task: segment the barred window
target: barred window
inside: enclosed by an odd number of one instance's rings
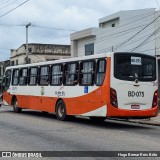
[[[95,79],[96,85],[100,86],[101,85],[102,85],[104,80],[106,68],[106,63],[105,59],[101,60],[103,59],[97,61],[96,78],[96,81]]]
[[[81,66],[80,64],[81,68],[80,73],[80,84],[83,85],[93,85],[94,81],[93,82],[94,78],[94,70],[95,62],[93,61],[87,61],[85,62],[81,62]]]
[[[40,68],[40,79],[39,84],[42,85],[48,85],[49,83],[49,66],[44,66]]]
[[[61,64],[57,65],[52,66],[51,73],[51,85],[62,85],[62,81],[63,71],[63,65]]]
[[[13,70],[13,74],[12,85],[18,85],[19,81],[19,71],[20,70],[17,69]]]
[[[37,78],[38,72],[38,68],[34,67],[35,68],[30,68],[29,75],[29,83],[27,84],[32,85],[37,85]]]
[[[76,85],[78,82],[78,63],[69,63],[71,64],[66,64],[65,67],[65,83],[64,81],[65,85]]]
[[[20,71],[19,84],[20,85],[27,85],[27,72],[28,72],[27,68],[22,69]]]

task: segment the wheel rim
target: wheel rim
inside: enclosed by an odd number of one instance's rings
[[[58,108],[58,113],[59,117],[63,117],[65,110],[64,112],[64,107],[60,105]]]

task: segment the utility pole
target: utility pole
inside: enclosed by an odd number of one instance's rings
[[[28,23],[26,26],[26,53],[25,62],[27,65],[28,61],[28,27],[31,26],[31,23]]]

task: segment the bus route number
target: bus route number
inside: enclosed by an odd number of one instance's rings
[[[128,91],[128,97],[144,97],[144,92],[142,91],[138,91],[136,92],[132,91]]]

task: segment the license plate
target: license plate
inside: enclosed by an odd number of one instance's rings
[[[131,109],[140,109],[140,105],[131,105]]]

